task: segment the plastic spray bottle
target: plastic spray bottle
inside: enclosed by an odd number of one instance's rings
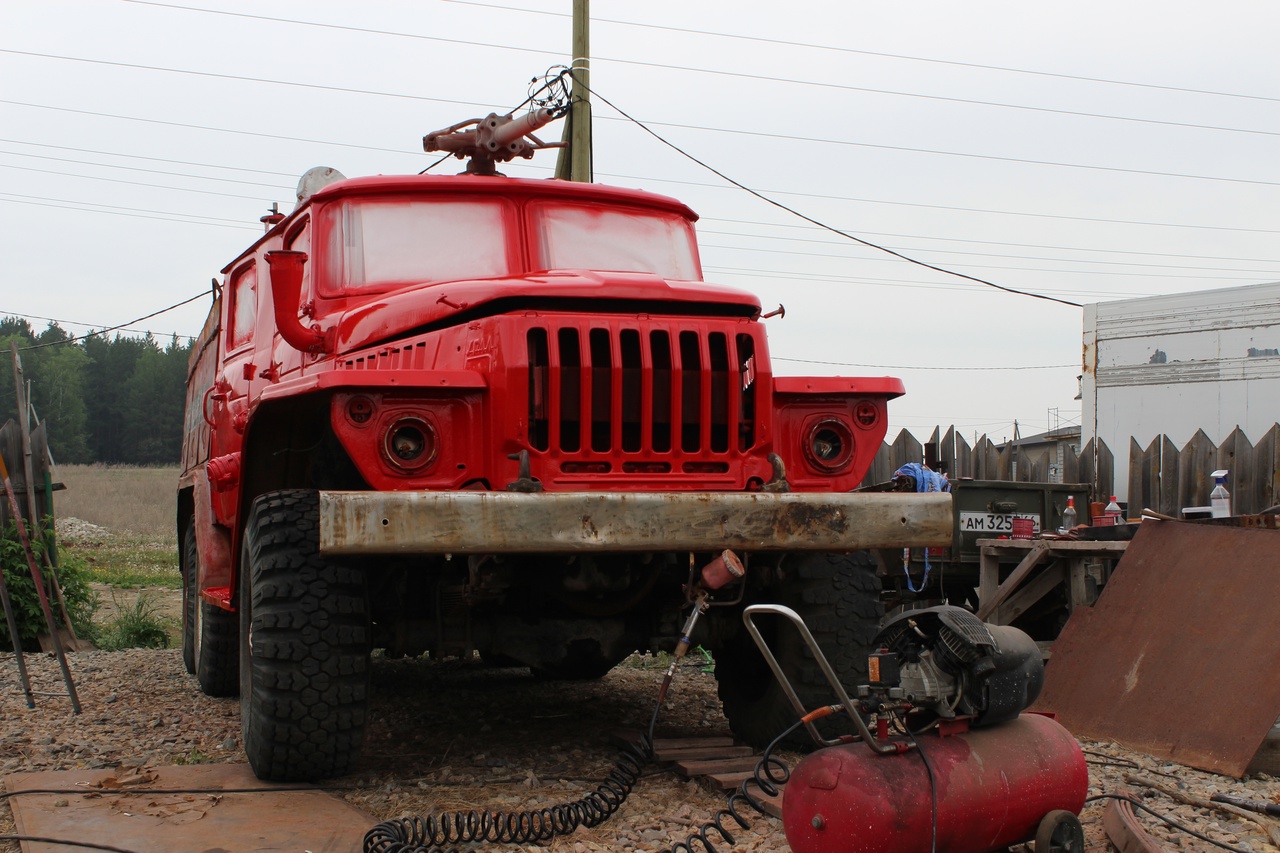
[[[1224,484],[1228,475],[1228,470],[1215,470],[1211,475],[1215,480],[1215,485],[1210,495],[1211,513],[1212,518],[1226,518],[1232,516],[1230,495]]]

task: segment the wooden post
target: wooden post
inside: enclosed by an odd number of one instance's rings
[[[589,0],[573,0],[573,37],[571,66],[573,81],[569,114],[562,139],[569,144],[560,151],[555,174],[556,178],[582,182],[593,182],[592,145],[592,122],[590,96]]]

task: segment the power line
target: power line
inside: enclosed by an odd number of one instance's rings
[[[914,239],[980,245],[1003,246],[1076,252],[1082,252],[1207,260],[1265,263],[1280,263],[1280,258],[1243,258],[1227,256],[1211,256],[1161,252],[1153,252],[1044,244],[1032,244],[1015,242],[883,232],[860,232],[874,236],[902,239]],[[744,237],[755,240],[762,239],[778,241],[807,243],[825,246],[843,245],[841,241],[749,233],[737,231],[721,231],[699,228],[697,233]],[[702,217],[699,222],[722,222],[734,224],[756,225],[765,228],[783,228],[809,230],[810,226],[708,217]],[[946,251],[926,249],[924,251]]]
[[[663,144],[685,157],[760,200],[822,228],[865,246],[878,250],[912,264],[945,274],[964,279],[1011,294],[1021,295],[1074,307],[1082,307],[1080,303],[1041,294],[1011,288],[983,279],[930,264],[835,228],[785,205],[737,181],[673,144],[641,122],[632,117],[596,91],[584,86],[594,96]],[[582,85],[580,81],[574,79],[574,85]]]
[[[47,53],[0,48],[0,53],[28,57],[138,70],[151,71],[240,82],[263,83],[291,87],[351,94],[393,98],[465,106],[477,106],[471,102],[373,90],[252,77],[240,75],[175,68],[69,56]]]
[[[1069,215],[896,201],[780,190],[766,189],[769,194],[846,202],[983,214],[1150,227],[1265,234],[1280,234],[1280,230],[1121,219]],[[405,150],[216,127],[25,102],[0,99],[0,104],[181,128],[218,133],[388,153],[420,157],[420,152]],[[600,172],[602,177],[717,189],[730,189],[720,184],[622,173]],[[528,164],[523,167],[537,171],[552,171],[550,167]],[[799,228],[804,226],[779,224],[773,227]]]
[[[915,62],[1077,81],[1174,92],[1270,102],[1280,102],[1280,98],[1192,88],[1042,71],[961,61],[889,53],[764,37],[752,36],[605,18],[594,16],[591,22],[708,36],[757,43],[771,44]],[[448,3],[524,13],[569,18],[570,13],[531,9],[467,0],[439,0]]]
[[[962,104],[1028,111],[1077,117],[1267,136],[1280,136],[1280,132],[1106,114],[945,96],[757,74],[600,56],[591,59],[597,64],[610,63],[745,79],[762,82],[771,82]],[[558,55],[551,51],[498,44],[311,21],[139,0],[123,0],[138,5],[270,22],[375,35],[457,44],[467,46],[526,52],[542,55]],[[654,27],[707,35],[728,36],[723,34],[665,27]],[[755,41],[779,42],[767,39],[749,39]]]
[[[1240,269],[1222,269],[1218,267],[1202,267],[1174,264],[1161,264],[1070,258],[1049,257],[963,251],[959,250],[916,247],[911,251],[970,257],[981,257],[1016,260],[1035,260],[1071,264],[1103,264],[1111,266],[1120,266],[1180,270],[1200,270],[1215,272],[1257,273],[1271,275],[1280,274],[1278,270]],[[853,260],[862,258],[857,256],[807,251],[790,251],[782,249],[747,246],[728,246],[700,242],[700,248],[710,248],[738,252],[751,252],[821,258],[829,258]],[[1070,270],[1071,274],[1107,275],[1112,273],[1106,270]],[[1001,269],[1022,269],[1010,267],[990,267]],[[839,245],[833,243],[823,245]]]
[[[815,143],[909,153],[917,153],[1031,165],[1165,177],[1266,186],[1280,186],[1280,181],[1271,181],[1159,171],[1100,165],[1072,163],[934,149],[802,136],[798,135],[655,121],[646,123],[660,127],[792,141]]]
[[[119,330],[183,306],[210,295],[207,290],[167,307],[119,325],[76,337],[18,348],[20,352],[41,349],[51,346],[70,344]]]
[[[188,161],[132,154],[81,148],[38,142],[10,139],[0,139],[0,143],[23,145],[42,148],[108,156],[206,168],[245,172],[282,177],[294,177],[292,173],[288,173],[235,166],[227,166],[197,161]]]
[[[252,131],[223,128],[134,116],[131,116],[10,100],[0,99],[0,103],[28,108],[71,113],[81,115],[152,124],[173,127],[291,142],[338,147],[394,154],[421,156],[421,152],[326,140],[320,140]]]
[[[863,369],[938,371],[1019,371],[1026,370],[1079,369],[1080,365],[1022,365],[1014,366],[1006,365],[985,367],[969,366],[935,366],[889,365],[865,363],[855,363],[780,357],[772,356],[773,361],[822,365],[827,366],[852,367]]]
[[[129,209],[114,210],[79,206],[75,204],[55,203],[50,201],[24,200],[2,197],[13,194],[0,193],[0,203],[16,204],[109,215],[195,225],[203,227],[215,227],[242,230],[250,230],[261,231],[258,226],[226,224],[215,221],[201,221],[195,218],[184,219],[180,213],[172,216],[150,215],[145,213],[133,212]],[[114,207],[104,205],[100,207]]]
[[[47,317],[25,313],[18,313],[6,311],[0,311],[0,316],[7,317],[19,317],[25,319],[43,320],[51,323],[81,326],[94,329],[102,324],[88,323],[57,318]],[[154,337],[169,336],[194,340],[196,336],[180,335],[175,332],[161,332],[145,329],[139,329],[118,327],[117,330],[138,334],[146,334]]]
[[[25,171],[91,180],[175,191],[201,194],[255,201],[261,201],[262,196],[248,196],[205,190],[142,182],[99,176],[84,175],[73,173],[4,164],[0,164],[0,168]],[[291,189],[276,187],[283,193],[292,194]]]
[[[0,150],[0,155],[7,155],[62,163],[66,163],[124,170],[128,171],[188,178],[198,180],[206,180],[260,187],[279,189],[278,185],[220,177],[205,176],[133,166],[121,165],[34,154],[19,152]]]
[[[905,146],[810,137],[737,129],[654,121],[646,123],[654,126],[775,139],[817,143],[910,153],[915,153],[1064,168],[1265,186],[1280,186],[1280,181],[1271,181],[1138,169],[1090,164],[1069,163]],[[352,94],[367,95],[470,106],[477,106],[467,102],[400,93],[226,74],[67,56],[47,53],[0,49],[0,53],[54,60],[229,80],[295,87]],[[638,124],[639,120],[626,115],[627,119]]]

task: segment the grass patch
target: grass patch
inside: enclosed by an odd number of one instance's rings
[[[88,580],[118,588],[156,587],[179,590],[182,586],[176,545],[166,537],[109,536],[98,542],[65,542],[60,545],[61,550],[78,558],[83,562]]]
[[[95,643],[102,649],[112,651],[131,648],[169,648],[172,620],[162,617],[158,612],[155,598],[145,592],[138,595],[132,604],[122,605],[113,592],[117,614],[99,633]]]

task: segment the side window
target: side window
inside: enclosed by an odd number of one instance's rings
[[[248,342],[251,338],[257,314],[257,278],[255,265],[251,262],[233,272],[230,288],[231,292],[230,323],[228,346],[231,350]]]

